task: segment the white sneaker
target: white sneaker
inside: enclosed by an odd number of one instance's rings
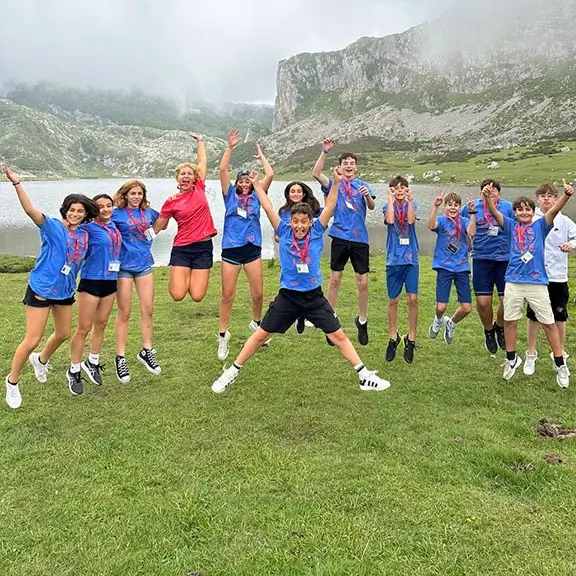
[[[19,385],[10,383],[7,376],[5,380],[6,390],[6,397],[5,397],[7,405],[12,409],[16,409],[20,407],[22,403],[22,398],[19,389]]]
[[[533,354],[531,354],[526,350],[523,369],[523,373],[528,376],[534,375],[535,371],[535,363],[538,356],[537,351]]]
[[[434,319],[432,323],[429,328],[429,336],[431,339],[435,339],[437,337],[440,330],[443,324],[443,318],[439,319],[435,316],[434,315]]]
[[[390,382],[381,378],[377,375],[377,371],[369,371],[366,377],[360,381],[360,389],[366,391],[372,391],[374,390],[379,391],[388,389],[391,385]]]
[[[228,368],[224,370],[218,379],[214,381],[211,388],[213,392],[217,393],[221,393],[225,391],[237,378],[239,370],[233,365]]]
[[[249,325],[249,329],[253,332],[256,332],[260,326],[259,325],[258,323],[253,320],[252,320]]]
[[[511,361],[507,360],[505,361],[504,366],[503,379],[507,380],[511,379],[514,375],[516,370],[522,364],[522,360],[517,354],[515,359]]]
[[[311,328],[315,327],[315,325],[311,322],[309,320],[305,320],[305,322],[304,323],[306,327]]]
[[[447,344],[451,344],[453,340],[456,328],[456,324],[448,317],[444,317],[444,339]]]
[[[224,336],[218,335],[218,359],[222,361],[226,359],[229,354],[230,349],[229,347],[229,343],[231,335],[227,330]]]
[[[40,360],[40,354],[34,352],[29,355],[28,361],[34,369],[35,377],[39,383],[46,383],[47,379],[48,370],[50,366],[48,361],[45,365]]]
[[[563,366],[556,367],[556,380],[558,385],[562,388],[567,388],[569,385],[569,378],[570,374],[566,364],[561,365]]]

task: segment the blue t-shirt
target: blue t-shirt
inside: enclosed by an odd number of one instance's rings
[[[281,288],[303,292],[310,291],[322,285],[322,276],[320,266],[320,261],[323,248],[323,236],[326,228],[317,218],[312,225],[306,237],[297,241],[291,227],[281,220],[276,231],[279,238],[279,255],[281,268],[280,283]],[[301,263],[308,266],[308,272],[298,272],[298,267]],[[308,242],[307,253],[306,255],[306,246]]]
[[[371,197],[376,198],[375,194],[364,181],[357,179],[350,181],[344,181],[340,182],[337,202],[334,212],[333,221],[328,234],[332,237],[355,242],[369,244],[368,233],[365,220],[366,220],[367,207],[366,202],[359,189],[362,185],[368,188]],[[322,191],[326,197],[329,193],[333,182],[331,178],[327,187],[322,187]]]
[[[145,233],[155,222],[159,215],[158,211],[151,208],[145,210],[127,208],[114,208],[111,219],[116,226],[122,237],[122,245],[120,253],[120,269],[133,272],[140,272],[150,267],[154,264],[154,260],[151,251],[153,241],[146,237]]]
[[[110,221],[105,225],[95,221],[85,224],[81,228],[87,232],[89,237],[87,254],[83,265],[80,274],[81,279],[98,280],[117,280],[118,271],[111,269],[115,262],[119,268],[122,238],[114,223]]]
[[[432,231],[438,234],[434,252],[432,267],[434,270],[443,269],[452,272],[470,272],[470,267],[468,257],[468,250],[467,229],[470,223],[469,218],[459,216],[453,220],[445,215],[442,215],[437,218],[437,228]]]
[[[408,201],[404,201],[402,208],[394,201],[394,213],[395,215],[394,224],[387,224],[386,261],[387,266],[419,264],[419,251],[418,240],[416,234],[416,224],[408,224]],[[383,214],[386,215],[388,204],[386,203],[383,208]],[[414,202],[414,210],[417,211],[418,204]],[[406,237],[408,240],[406,244]]]
[[[503,229],[498,226],[485,203],[484,198],[474,199],[474,204],[476,212],[476,232],[472,241],[472,259],[483,259],[497,261],[508,261],[510,248],[508,236],[503,233]],[[506,200],[500,199],[497,206],[498,210],[506,217],[513,218],[515,217],[511,202]],[[498,235],[494,236],[489,236],[488,231],[490,226],[496,226],[498,229]],[[469,217],[469,212],[467,204],[461,210],[461,216],[465,217]]]
[[[88,247],[88,234],[82,229],[70,230],[59,220],[53,218],[45,217],[45,222],[39,227],[42,243],[39,256],[36,260],[34,269],[30,272],[29,285],[36,294],[46,299],[63,300],[73,297],[76,287],[76,279],[81,265],[85,257]],[[66,265],[71,269],[67,275],[62,272]]]
[[[260,221],[260,204],[256,192],[251,192],[248,194],[238,194],[232,182],[228,188],[228,192],[224,197],[225,208],[224,229],[222,243],[222,249],[240,247],[250,243],[256,246],[262,247],[262,237]]]
[[[521,225],[516,219],[504,217],[504,232],[510,245],[509,260],[505,278],[506,282],[515,283],[548,284],[548,278],[545,266],[545,240],[553,225],[547,225],[545,216],[527,225]],[[533,257],[526,263],[522,258],[528,251]]]

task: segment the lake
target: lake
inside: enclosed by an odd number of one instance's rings
[[[37,256],[40,246],[40,238],[36,228],[19,205],[12,184],[3,181],[0,185],[0,253],[24,256]],[[24,182],[25,189],[35,206],[50,216],[57,217],[62,198],[71,193],[81,193],[91,197],[101,193],[112,195],[126,179],[103,179],[41,182]],[[438,188],[430,185],[414,185],[412,189],[419,206],[417,229],[422,254],[432,255],[436,236],[427,229],[427,218]],[[387,199],[387,185],[383,183],[371,184],[377,196],[375,210],[368,212],[368,222],[371,250],[375,252],[383,252],[385,248],[385,227],[383,223],[382,208]],[[206,184],[207,195],[216,227],[220,233],[214,239],[215,247],[214,260],[220,260],[220,243],[223,224],[224,208],[219,181],[209,180]],[[151,205],[158,210],[168,196],[177,192],[175,179],[145,179]],[[157,265],[168,265],[172,241],[176,231],[176,223],[171,221],[167,230],[159,235],[154,242],[153,253]],[[263,258],[269,259],[274,257],[273,230],[262,212]],[[272,184],[269,195],[275,207],[279,208],[284,202],[283,192],[287,182],[277,181]],[[504,188],[503,198],[511,199],[522,194],[533,196],[533,189]],[[464,195],[469,192],[476,196],[480,192],[476,189],[454,187],[450,188],[445,186],[444,190],[457,190]],[[576,215],[576,202],[572,201],[565,213],[574,219]],[[309,182],[318,198],[322,199],[319,184]],[[325,241],[326,254],[330,241]]]

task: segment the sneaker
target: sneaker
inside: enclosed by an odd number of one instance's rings
[[[398,346],[400,343],[400,337],[398,334],[396,340],[394,340],[390,339],[386,350],[385,358],[387,362],[390,362],[394,360],[396,355],[396,350]]]
[[[492,331],[484,329],[485,337],[485,346],[489,353],[493,355],[497,354],[498,348],[498,344],[496,340],[496,332],[493,327]]]
[[[413,363],[415,347],[415,342],[410,340],[409,339],[407,334],[404,338],[404,351],[403,355],[405,362],[411,364]]]
[[[429,328],[429,336],[431,339],[435,339],[438,335],[441,328],[443,324],[443,319],[438,319],[435,315],[432,323]]]
[[[228,368],[224,370],[218,379],[214,381],[211,388],[213,392],[217,393],[221,393],[225,391],[237,378],[239,373],[238,369],[233,365]]]
[[[102,375],[101,377],[100,370],[104,371],[104,367],[98,364],[92,364],[88,359],[81,363],[81,367],[87,375],[91,382],[99,386],[103,384]]]
[[[456,328],[456,324],[448,317],[444,317],[444,339],[447,344],[451,344],[453,341],[454,335]]]
[[[138,354],[137,358],[147,369],[151,373],[155,375],[161,375],[161,368],[158,363],[156,357],[156,350],[143,348]]]
[[[359,316],[357,316],[354,321],[357,328],[358,342],[359,340],[360,345],[365,346],[369,343],[369,339],[367,327],[367,321],[362,325],[359,320]]]
[[[367,377],[360,381],[360,390],[369,391],[379,391],[388,389],[391,385],[389,381],[383,379],[377,375],[377,371],[370,371],[367,376]]]
[[[229,343],[231,335],[227,330],[224,336],[218,335],[218,359],[222,361],[226,359],[229,354],[230,349],[229,347]],[[250,326],[251,330],[252,328],[251,324]]]
[[[522,363],[522,359],[517,355],[516,355],[515,359],[511,361],[507,359],[504,364],[504,368],[503,377],[506,380],[510,380],[514,375],[517,369]]]
[[[569,378],[570,374],[565,363],[561,366],[556,366],[556,380],[558,384],[561,388],[567,388],[569,385]]]
[[[537,352],[531,354],[526,350],[523,369],[523,373],[528,376],[534,375],[535,371],[535,363],[538,357]]]
[[[129,383],[131,378],[127,363],[126,358],[123,356],[116,355],[115,360],[116,375],[119,382],[125,384]]]
[[[564,351],[563,353],[563,357],[566,364],[567,359],[569,358],[569,354]],[[553,364],[555,367],[554,353],[552,352],[550,352],[550,357]]]
[[[5,398],[8,406],[13,409],[16,409],[20,407],[22,403],[22,398],[19,389],[18,383],[14,384],[10,383],[7,376],[5,380],[6,390],[6,394]]]
[[[305,320],[304,323],[305,327],[312,328],[316,327],[315,326],[313,323],[308,320]]]
[[[256,321],[252,320],[249,325],[249,328],[252,332],[256,332],[260,326]]]
[[[71,368],[68,368],[66,375],[70,392],[74,395],[82,395],[84,390],[83,385],[81,371],[75,372],[71,372]]]
[[[298,334],[302,334],[305,328],[305,321],[304,317],[300,316],[299,316],[296,322],[296,330]]]
[[[504,351],[506,350],[504,328],[499,326],[496,324],[494,324],[493,327],[496,333],[496,335],[497,343],[500,349]]]
[[[34,352],[29,355],[28,361],[34,369],[35,377],[39,383],[46,383],[48,371],[50,367],[49,361],[44,365],[40,360],[40,354]]]

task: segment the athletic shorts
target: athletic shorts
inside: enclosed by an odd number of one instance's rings
[[[504,321],[516,321],[521,319],[524,313],[524,301],[526,300],[533,310],[535,314],[537,321],[546,325],[552,325],[555,321],[551,306],[547,285],[543,284],[515,283],[506,282],[504,298]]]
[[[450,298],[452,283],[455,285],[459,303],[472,303],[469,275],[471,274],[467,271],[459,272],[454,272],[439,268],[437,270],[436,295],[436,302],[441,303],[448,303]]]
[[[71,306],[75,301],[74,295],[69,298],[60,300],[50,299],[39,299],[43,297],[41,297],[35,293],[28,284],[22,303],[28,306],[39,308],[46,308],[51,307],[56,305],[67,306]]]
[[[77,291],[80,292],[85,292],[93,296],[100,298],[105,298],[117,292],[117,280],[104,280],[96,279],[96,280],[81,278]]]
[[[498,261],[482,259],[472,259],[472,280],[474,291],[476,296],[492,296],[495,285],[499,296],[504,296],[505,280],[505,276],[508,264],[508,261]]]
[[[369,272],[369,244],[345,240],[333,237],[331,244],[331,254],[330,269],[339,272],[343,271],[349,259],[356,274],[365,274]]]
[[[313,323],[317,327],[327,334],[333,333],[340,329],[340,322],[332,307],[324,296],[320,287],[313,290],[304,292],[285,289],[280,290],[274,301],[270,303],[269,308],[261,322],[261,329],[271,333],[285,333],[294,323],[301,316]]]
[[[548,291],[555,322],[566,322],[568,319],[568,312],[567,308],[569,300],[569,287],[567,282],[562,283],[554,282],[550,282],[548,285]],[[532,308],[528,304],[526,316],[531,320],[536,321],[536,316]]]
[[[153,267],[149,267],[141,271],[135,271],[123,270],[121,269],[118,273],[118,279],[123,279],[128,278],[133,279],[143,277],[153,273],[152,268]]]
[[[197,242],[182,246],[173,246],[169,264],[171,266],[177,266],[186,267],[190,269],[211,269],[213,266],[213,241],[211,239],[200,242]]]
[[[404,286],[407,294],[418,294],[419,270],[419,264],[409,264],[407,265],[398,265],[386,266],[386,277],[388,298],[394,299],[399,297]]]
[[[238,247],[222,249],[221,256],[222,261],[235,265],[241,265],[248,264],[261,258],[261,254],[262,250],[260,246],[257,246],[249,242],[248,244]]]

